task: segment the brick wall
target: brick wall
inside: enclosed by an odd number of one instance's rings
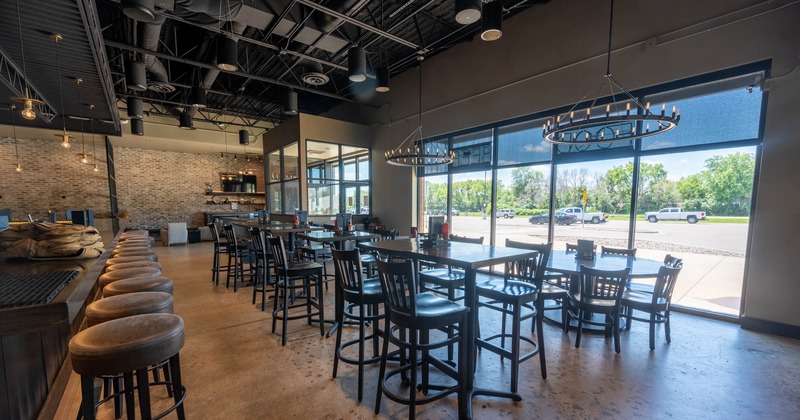
[[[98,172],[92,172],[92,158],[89,165],[81,164],[77,155],[82,152],[79,134],[71,149],[60,147],[58,139],[19,139],[20,162],[24,170],[19,174],[13,169],[16,162],[13,139],[0,137],[0,208],[11,208],[13,220],[25,220],[29,214],[36,218],[46,218],[48,210],[57,212],[59,219],[65,219],[65,209],[94,209],[96,225],[110,226],[110,204],[104,142],[101,136],[95,136]],[[124,148],[114,148],[118,201],[119,209],[129,211],[131,227],[155,229],[165,227],[168,222],[186,222],[190,226],[200,226],[204,224],[203,212],[231,212],[231,204],[212,204],[210,195],[206,195],[207,184],[211,184],[215,191],[221,190],[219,174],[226,172],[225,161],[218,155],[169,152]],[[264,189],[264,165],[253,158],[248,165],[241,156],[237,162],[230,160],[227,172],[233,174],[250,168],[257,177],[258,192]],[[248,212],[263,209],[264,205],[239,203],[239,211]],[[251,200],[263,203],[263,197],[226,196],[230,199]],[[87,136],[87,153],[92,154],[91,137]]]
[[[56,212],[61,220],[66,218],[65,209],[94,209],[96,219],[106,219],[110,218],[109,193],[104,142],[102,136],[95,136],[98,172],[92,172],[92,157],[89,164],[82,164],[77,154],[82,152],[80,133],[70,148],[66,150],[55,137],[51,139],[18,139],[20,159],[23,170],[20,174],[14,170],[16,161],[13,138],[0,138],[0,208],[10,208],[12,212],[12,220],[26,220],[29,213],[35,218],[46,218],[49,210]],[[86,136],[86,152],[92,155],[91,136]]]
[[[119,210],[128,210],[131,227],[152,229],[165,227],[168,222],[185,222],[191,227],[202,226],[204,222],[203,212],[231,212],[231,204],[218,204],[208,203],[212,198],[206,193],[209,183],[215,191],[221,190],[219,173],[234,173],[251,169],[257,177],[257,191],[264,191],[264,165],[253,158],[248,165],[241,156],[235,163],[231,157],[227,170],[225,162],[219,155],[171,152],[124,148],[114,148]],[[237,196],[225,196],[229,199],[258,201],[263,204],[248,204],[240,203],[237,211],[250,212],[264,208],[263,197]]]

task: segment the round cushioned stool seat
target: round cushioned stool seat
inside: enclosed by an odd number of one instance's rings
[[[143,260],[141,261],[137,261],[118,263],[106,264],[104,271],[106,272],[110,272],[122,269],[133,268],[146,267],[150,267],[154,268],[161,269],[160,263],[148,260]]]
[[[152,244],[145,242],[140,242],[124,242],[117,245],[114,249],[114,251],[131,250],[148,250],[152,248]]]
[[[153,251],[148,249],[149,250],[121,250],[116,253],[112,251],[112,258],[120,257],[135,256],[141,256],[150,257],[154,261],[158,261],[157,253]]]
[[[140,237],[148,237],[149,235],[149,231],[145,230],[130,230],[123,232],[120,237],[121,239],[123,238]]]
[[[130,316],[155,313],[161,313],[172,314],[174,302],[171,294],[160,292],[138,292],[104,298],[91,303],[87,306],[85,314],[87,325],[91,327],[105,322]]]
[[[74,336],[69,343],[69,351],[74,371],[81,375],[95,376],[112,375],[142,369],[161,362],[179,353],[184,343],[184,322],[179,316],[172,314],[143,314],[113,320],[87,328]]]
[[[155,239],[151,237],[130,237],[132,238],[127,238],[123,240],[124,239],[120,238],[119,244],[145,244],[152,245],[155,243]]]
[[[110,258],[106,261],[106,265],[112,265],[122,263],[142,261],[157,261],[157,255],[143,255],[141,256],[118,256]]]
[[[156,268],[148,267],[144,267],[140,268],[129,268],[108,272],[99,276],[99,283],[101,288],[102,288],[115,281],[138,277],[157,275],[161,275],[161,270]]]
[[[145,292],[161,292],[173,294],[173,283],[171,279],[161,276],[145,276],[116,281],[105,286],[102,291],[104,297],[116,296],[130,293]]]
[[[125,246],[124,244],[116,247],[112,252],[112,256],[122,253],[133,252],[138,252],[142,251],[147,252],[153,252],[149,246],[143,245],[137,245]]]

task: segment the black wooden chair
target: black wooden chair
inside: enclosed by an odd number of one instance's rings
[[[367,276],[372,277],[376,275],[377,253],[366,253],[361,255],[361,262]],[[371,241],[379,241],[394,240],[398,233],[396,229],[388,230],[383,230],[377,229],[372,232],[381,236],[376,239],[371,239]]]
[[[271,233],[266,233],[259,228],[255,227],[249,229],[252,238],[251,243],[253,247],[255,267],[252,303],[256,304],[256,294],[261,291],[261,310],[264,311],[266,306],[266,294],[269,287],[274,288],[275,283],[271,277],[271,261],[269,249],[266,244],[266,238],[271,237]]]
[[[457,393],[459,404],[469,403],[463,385],[466,379],[465,353],[466,345],[463,341],[463,328],[466,324],[469,308],[457,303],[438,297],[431,293],[417,293],[417,289],[414,262],[410,261],[396,262],[387,262],[379,260],[377,264],[384,300],[385,316],[385,332],[377,391],[375,413],[379,414],[382,395],[398,403],[409,405],[409,418],[414,420],[416,405],[432,402],[452,393]],[[458,343],[458,351],[457,369],[432,355],[432,350]],[[387,381],[397,375],[403,375],[410,372],[410,381],[407,388],[408,396],[397,394],[386,387]],[[386,366],[390,343],[400,348],[400,365],[387,373]],[[431,366],[450,378],[455,383],[445,384],[431,384],[429,380]],[[442,340],[431,342],[430,330],[442,330],[448,327],[460,333]],[[421,385],[417,386],[417,367],[421,367]],[[422,398],[416,398],[418,388],[425,394]],[[430,395],[430,389],[439,391]],[[395,336],[394,331],[400,331],[399,336]],[[407,351],[410,357],[403,357]],[[417,354],[422,355],[418,360]]]
[[[248,261],[248,275],[252,276],[252,267],[249,266],[249,241],[243,242],[239,240],[233,229],[233,225],[223,225],[223,231],[227,240],[228,268],[226,282],[226,288],[230,288],[231,277],[233,277],[233,286],[234,292],[237,292],[239,283],[245,281],[245,270],[244,263]]]
[[[282,330],[281,335],[282,345],[286,346],[288,321],[298,319],[306,318],[309,326],[315,316],[320,324],[320,334],[324,336],[324,307],[322,297],[322,267],[319,263],[305,261],[295,262],[290,262],[287,258],[282,238],[278,237],[272,237],[266,239],[275,268],[276,280],[272,325],[272,332],[275,333],[277,319],[282,321]],[[290,315],[290,309],[305,307],[305,313]]]
[[[379,320],[384,317],[379,310],[379,304],[383,303],[383,295],[379,279],[365,279],[363,275],[359,250],[339,250],[333,249],[333,261],[337,285],[341,298],[336,303],[335,314],[339,327],[336,332],[336,343],[334,352],[333,379],[337,376],[338,364],[340,360],[345,363],[357,365],[358,369],[358,401],[362,401],[363,393],[363,387],[364,365],[373,363],[380,362],[379,339],[382,333],[379,329]],[[358,323],[359,331],[358,337],[342,344],[342,335],[343,325],[346,320],[352,320]],[[355,345],[358,349],[358,359],[345,356],[346,349]],[[368,340],[372,340],[373,354],[370,358],[365,358],[365,345]],[[367,335],[366,326],[372,324],[372,333]]]
[[[601,254],[607,254],[624,256],[628,256],[635,257],[637,250],[636,248],[629,249],[625,248],[615,248],[611,247],[601,246]]]
[[[613,334],[616,352],[620,353],[619,323],[621,315],[621,299],[631,269],[616,270],[612,271],[593,269],[582,265],[580,269],[579,282],[577,289],[573,287],[568,293],[568,307],[564,324],[564,328],[567,332],[572,318],[576,318],[578,323],[575,348],[579,348],[584,324],[601,326],[605,327],[606,337]],[[596,320],[594,315],[603,315],[603,320]]]
[[[478,348],[489,350],[511,361],[511,392],[516,394],[518,387],[519,363],[539,354],[542,378],[547,378],[542,322],[543,306],[544,298],[539,294],[543,289],[543,281],[545,270],[553,244],[530,244],[506,240],[506,246],[537,251],[536,257],[505,263],[504,278],[479,283],[477,287],[477,296],[485,300],[478,302],[478,308],[488,308],[502,313],[501,331],[497,334],[476,340]],[[537,341],[521,335],[521,322],[532,318],[532,324],[536,326]],[[520,345],[523,340],[533,347],[528,353],[521,354]],[[507,314],[512,316],[510,331],[507,332]],[[510,350],[506,346],[506,338],[510,338]],[[566,290],[561,289],[564,293],[557,296],[561,298],[566,294]],[[556,292],[548,287],[548,293]],[[499,339],[500,345],[494,344]],[[548,298],[554,298],[551,294]]]
[[[230,265],[221,265],[222,254],[227,255],[228,251],[227,239],[226,241],[221,240],[218,228],[216,223],[212,222],[207,225],[209,227],[213,242],[213,248],[214,250],[212,268],[212,282],[219,286],[220,271],[226,271],[226,275]]]
[[[627,290],[622,294],[621,303],[623,310],[622,316],[626,318],[626,329],[630,329],[631,320],[649,322],[649,342],[651,351],[655,349],[655,324],[663,323],[667,343],[671,343],[670,332],[670,311],[671,299],[678,275],[683,267],[682,262],[678,261],[673,267],[665,266],[661,267],[652,293],[633,290]],[[650,316],[646,318],[632,316],[634,310],[645,312]]]

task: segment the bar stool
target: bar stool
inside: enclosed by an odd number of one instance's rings
[[[466,345],[463,341],[463,333],[469,309],[462,305],[436,296],[432,293],[416,293],[417,288],[414,264],[410,261],[398,262],[386,262],[379,260],[377,264],[384,300],[384,306],[386,315],[385,332],[378,383],[375,410],[375,414],[379,414],[382,394],[396,402],[409,405],[409,418],[414,419],[416,405],[434,401],[452,393],[457,393],[459,406],[468,401],[463,385],[466,379],[466,367],[464,362]],[[458,344],[457,370],[445,362],[433,356],[430,351],[453,344]],[[402,396],[386,388],[387,381],[395,375],[403,375],[410,370],[410,381],[408,385],[409,396]],[[401,366],[386,373],[386,364],[389,353],[389,342],[400,348]],[[454,385],[441,385],[429,383],[430,365],[455,381]],[[444,340],[430,343],[430,331],[446,329],[459,332]],[[417,399],[417,368],[420,363],[422,370],[422,382],[419,387],[425,396]],[[411,356],[406,361],[404,356],[407,350]],[[399,338],[393,334],[396,330],[400,331]],[[429,395],[429,390],[440,391]],[[417,358],[417,352],[421,352],[421,359]]]
[[[153,246],[155,243],[155,239],[151,237],[147,236],[138,237],[119,238],[119,244],[143,244]]]
[[[153,253],[152,255],[145,255],[123,256],[117,256],[109,258],[106,262],[106,264],[114,264],[127,262],[144,261],[158,261],[157,254]]]
[[[309,326],[313,317],[317,316],[320,324],[320,335],[324,335],[324,308],[322,298],[322,288],[321,284],[322,266],[318,263],[306,261],[288,262],[282,238],[278,237],[266,238],[275,265],[276,275],[276,290],[273,309],[272,332],[275,333],[277,319],[282,320],[282,330],[281,335],[282,345],[286,346],[288,320],[307,318]],[[289,315],[289,310],[305,306],[306,310],[304,314]],[[312,296],[311,290],[312,286],[316,295]],[[302,291],[304,295],[297,295],[297,291]],[[302,299],[306,304],[296,302]],[[301,280],[300,285],[294,282]],[[317,310],[312,312],[312,307]]]
[[[145,230],[127,230],[120,235],[120,241],[123,241],[129,238],[144,237],[148,237],[149,235],[149,231]]]
[[[154,261],[158,260],[156,252],[149,250],[138,250],[140,249],[133,250],[123,249],[116,252],[112,251],[112,258],[121,257],[137,256],[141,256],[150,257]]]
[[[174,301],[172,295],[164,292],[135,292],[121,295],[106,297],[93,302],[86,307],[85,319],[88,327],[91,327],[109,321],[129,316],[153,313],[173,313]]]
[[[233,225],[223,225],[223,231],[227,240],[228,267],[226,281],[226,289],[230,286],[231,275],[233,278],[233,286],[234,292],[238,292],[238,281],[244,282],[244,270],[245,254],[249,253],[248,244],[240,242],[233,230]],[[252,267],[249,267],[250,274],[252,277]],[[233,270],[233,274],[231,274],[231,267]]]
[[[542,321],[542,301],[538,294],[541,289],[546,265],[552,248],[552,244],[536,245],[506,240],[506,247],[520,248],[538,251],[535,257],[506,263],[503,280],[491,280],[478,284],[476,290],[479,298],[483,297],[487,300],[483,302],[478,299],[478,306],[492,309],[502,313],[501,331],[483,340],[479,335],[476,341],[476,347],[491,351],[511,361],[511,372],[510,389],[512,393],[516,393],[518,388],[519,364],[537,354],[539,355],[542,377],[547,378]],[[521,335],[521,322],[531,318],[536,325],[537,341]],[[521,340],[534,347],[528,353],[520,355]],[[506,315],[512,315],[511,332],[506,332]],[[505,343],[506,338],[510,338],[511,349],[507,349]],[[501,341],[499,346],[491,342],[498,339]]]
[[[120,244],[112,250],[112,256],[124,253],[143,252],[153,252],[150,246],[144,245],[140,245],[136,244],[130,245]]]
[[[135,268],[145,267],[156,268],[161,270],[161,265],[157,262],[146,260],[141,260],[143,261],[138,261],[119,263],[106,264],[104,268],[104,272],[110,272],[122,269]]]
[[[364,279],[360,255],[358,249],[345,251],[333,249],[332,253],[335,271],[337,294],[336,307],[335,311],[338,324],[334,354],[333,372],[332,377],[336,379],[339,359],[345,363],[358,365],[358,401],[362,401],[363,393],[363,377],[365,365],[379,362],[381,357],[378,346],[381,334],[378,323],[385,316],[379,312],[378,306],[384,299],[379,279]],[[359,326],[359,337],[342,344],[342,332],[345,320],[355,320]],[[344,356],[345,349],[354,345],[358,345],[358,360]],[[367,340],[372,340],[373,348],[373,356],[365,360],[365,345]],[[366,335],[366,327],[368,323],[372,323],[372,334]]]
[[[208,224],[214,246],[212,268],[212,282],[219,286],[219,274],[221,270],[228,272],[230,268],[230,265],[221,266],[221,260],[222,254],[228,254],[228,248],[227,241],[221,241],[217,224],[212,222]]]
[[[128,268],[104,273],[99,278],[99,286],[102,288],[113,282],[130,278],[148,276],[157,275],[161,275],[161,270],[156,268],[148,267],[143,267],[139,268]]]
[[[102,291],[104,297],[107,297],[139,292],[163,292],[173,295],[173,283],[171,279],[161,276],[145,276],[120,280],[111,283],[104,287]]]
[[[253,246],[255,262],[255,278],[253,290],[252,304],[256,304],[256,295],[260,290],[262,297],[261,310],[265,311],[267,287],[271,285],[274,290],[274,282],[271,278],[270,271],[270,266],[269,249],[266,245],[266,237],[271,237],[271,233],[266,233],[258,228],[254,227],[249,230],[251,237],[251,243]]]
[[[147,419],[152,417],[150,404],[148,368],[165,360],[169,360],[171,376],[171,383],[165,383],[173,389],[174,405],[156,417],[159,417],[177,409],[178,419],[185,419],[184,402],[186,391],[182,385],[179,352],[184,343],[184,326],[183,321],[178,315],[160,313],[138,315],[112,320],[88,328],[76,334],[69,342],[69,352],[74,371],[81,376],[82,401],[81,411],[85,420],[94,420],[96,416],[95,409],[94,378],[123,374],[127,418],[133,419],[135,415],[134,398],[134,389],[138,392],[141,417]],[[137,386],[134,388],[134,372],[137,379]]]

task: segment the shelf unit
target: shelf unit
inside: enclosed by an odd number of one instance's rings
[[[213,191],[211,192],[207,192],[204,194],[210,198],[206,200],[206,204],[229,204],[232,202],[236,202],[242,205],[265,205],[264,192],[235,192]],[[240,200],[231,201],[229,197],[261,197],[263,200],[253,200],[249,202]],[[218,201],[213,200],[217,197],[223,197],[223,199]]]

